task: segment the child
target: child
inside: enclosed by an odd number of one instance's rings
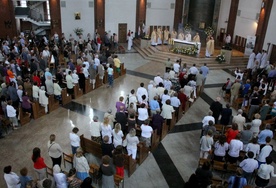
[[[21,188],[25,188],[26,186],[32,182],[33,178],[31,176],[27,176],[28,172],[28,169],[25,167],[20,170],[21,177],[20,175]]]
[[[120,145],[116,147],[113,154],[113,161],[116,168],[116,174],[120,176],[124,177],[124,162],[123,149],[124,148]]]
[[[113,140],[114,146],[115,148],[120,145],[122,145],[122,139],[124,136],[124,135],[121,129],[121,125],[120,123],[116,123],[115,126],[116,127],[112,130]]]

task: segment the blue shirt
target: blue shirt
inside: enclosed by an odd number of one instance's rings
[[[152,100],[149,102],[150,108],[150,109],[156,111],[154,110],[160,109],[159,102],[158,104],[157,100]]]
[[[20,176],[20,180],[21,186],[20,188],[25,188],[28,182],[30,182],[32,179],[32,177],[28,176]]]
[[[243,188],[246,184],[247,186],[247,182],[245,178],[243,177],[231,176],[228,180],[228,188]],[[239,184],[235,185],[235,181],[238,177],[239,179],[238,183]]]
[[[205,78],[206,78],[209,72],[209,68],[207,66],[203,66],[199,69],[201,70],[204,77]]]
[[[273,132],[271,131],[272,130],[266,129],[262,131],[261,131],[258,136],[258,143],[261,144],[266,144],[266,140],[265,142],[266,137],[270,136],[268,137],[272,138],[273,136]]]

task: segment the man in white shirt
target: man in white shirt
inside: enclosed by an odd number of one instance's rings
[[[203,118],[202,123],[203,124],[202,127],[203,128],[207,125],[209,125],[209,122],[210,120],[213,121],[214,125],[215,124],[215,120],[213,116],[212,117],[213,113],[211,110],[207,113],[209,114]]]
[[[85,56],[83,63],[87,69],[88,70],[90,65],[89,64],[89,63],[86,57]]]
[[[233,139],[230,141],[228,155],[228,161],[232,164],[237,162],[239,155],[240,151],[243,150],[243,144],[240,140],[240,134],[237,134],[235,139]]]
[[[157,73],[157,76],[154,77],[154,81],[156,85],[159,85],[160,82],[163,83],[163,79],[160,77],[160,73]]]
[[[233,117],[232,123],[236,123],[238,126],[238,130],[240,131],[244,130],[244,125],[246,121],[245,117],[242,116],[243,111],[244,110],[240,109],[239,108],[238,113],[237,115]]]
[[[262,55],[260,62],[261,60],[260,64],[260,68],[262,69],[266,68],[267,64],[267,53],[264,49]]]
[[[100,61],[98,57],[98,54],[96,54],[94,59],[94,63],[97,67],[100,63]]]
[[[199,72],[197,68],[196,69],[196,64],[192,64],[194,65],[189,69],[188,73],[194,75],[195,77],[198,73]]]
[[[146,100],[148,100],[148,93],[146,89],[144,87],[144,83],[140,83],[140,87],[137,89],[137,93],[136,93],[138,100],[138,101],[142,101],[142,96],[145,95],[146,95]]]
[[[257,160],[259,164],[259,167],[261,164],[265,164],[266,160],[266,156],[267,158],[270,154],[272,150],[272,146],[270,144],[271,139],[272,138],[268,137],[266,139],[266,145],[264,145],[260,151],[260,153],[257,158]]]
[[[179,60],[177,60],[173,65],[174,72],[177,74],[179,73],[180,65],[179,64]]]
[[[250,151],[247,154],[248,158],[243,160],[239,165],[242,169],[243,171],[243,178],[244,176],[247,180],[248,183],[250,179],[252,175],[252,174],[258,167],[258,161],[253,158],[254,157],[254,153]]]

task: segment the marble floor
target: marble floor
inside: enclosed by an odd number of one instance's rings
[[[49,137],[53,132],[57,136],[56,140],[67,154],[71,152],[69,138],[69,134],[75,125],[80,129],[79,135],[84,134],[85,137],[90,137],[89,132],[89,124],[94,115],[98,115],[101,120],[104,112],[111,108],[115,113],[115,103],[120,96],[126,96],[131,90],[139,87],[140,82],[148,83],[158,72],[162,73],[165,68],[163,64],[145,60],[133,50],[129,53],[123,54],[119,54],[119,58],[124,62],[127,69],[127,74],[115,80],[114,88],[107,88],[103,86],[79,98],[47,115],[35,120],[17,130],[11,131],[5,138],[0,140],[0,149],[1,153],[0,162],[0,169],[7,165],[12,165],[13,171],[19,174],[19,170],[24,167],[29,168],[29,175],[35,177],[32,165],[31,157],[33,147],[41,147],[42,155],[49,166],[52,164],[47,152],[47,142]],[[156,187],[160,188],[175,187],[182,187],[192,173],[196,170],[199,157],[199,140],[202,118],[207,114],[210,104],[216,97],[220,95],[220,88],[222,84],[228,77],[233,78],[229,73],[224,70],[211,70],[206,82],[204,93],[199,97],[176,125],[174,129],[166,136],[155,151],[141,164],[130,178],[126,176],[124,184],[125,188]],[[3,177],[3,172],[1,169],[0,174],[0,187],[6,187]],[[98,163],[101,161],[88,154],[89,162]],[[272,178],[269,185],[276,185],[276,179]],[[67,172],[70,165],[62,166]],[[274,140],[272,144],[276,146],[276,142]],[[234,110],[233,114],[237,113]]]

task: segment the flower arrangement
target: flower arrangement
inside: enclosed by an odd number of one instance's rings
[[[209,26],[210,27],[207,27],[204,31],[207,36],[212,36],[214,33],[214,29],[213,28]]]
[[[143,39],[148,40],[150,40],[151,39],[149,35],[145,35],[143,38]]]
[[[190,32],[191,30],[191,25],[187,23],[186,25],[185,23],[184,30],[186,32]]]
[[[81,28],[78,27],[74,29],[75,34],[78,36],[82,35],[84,30]]]
[[[226,62],[225,56],[224,53],[221,53],[221,54],[217,56],[215,60],[219,62],[220,63]]]
[[[194,56],[192,55],[197,55],[198,51],[198,45],[194,45],[191,47],[175,47],[170,50],[171,52],[181,54],[189,55]]]

